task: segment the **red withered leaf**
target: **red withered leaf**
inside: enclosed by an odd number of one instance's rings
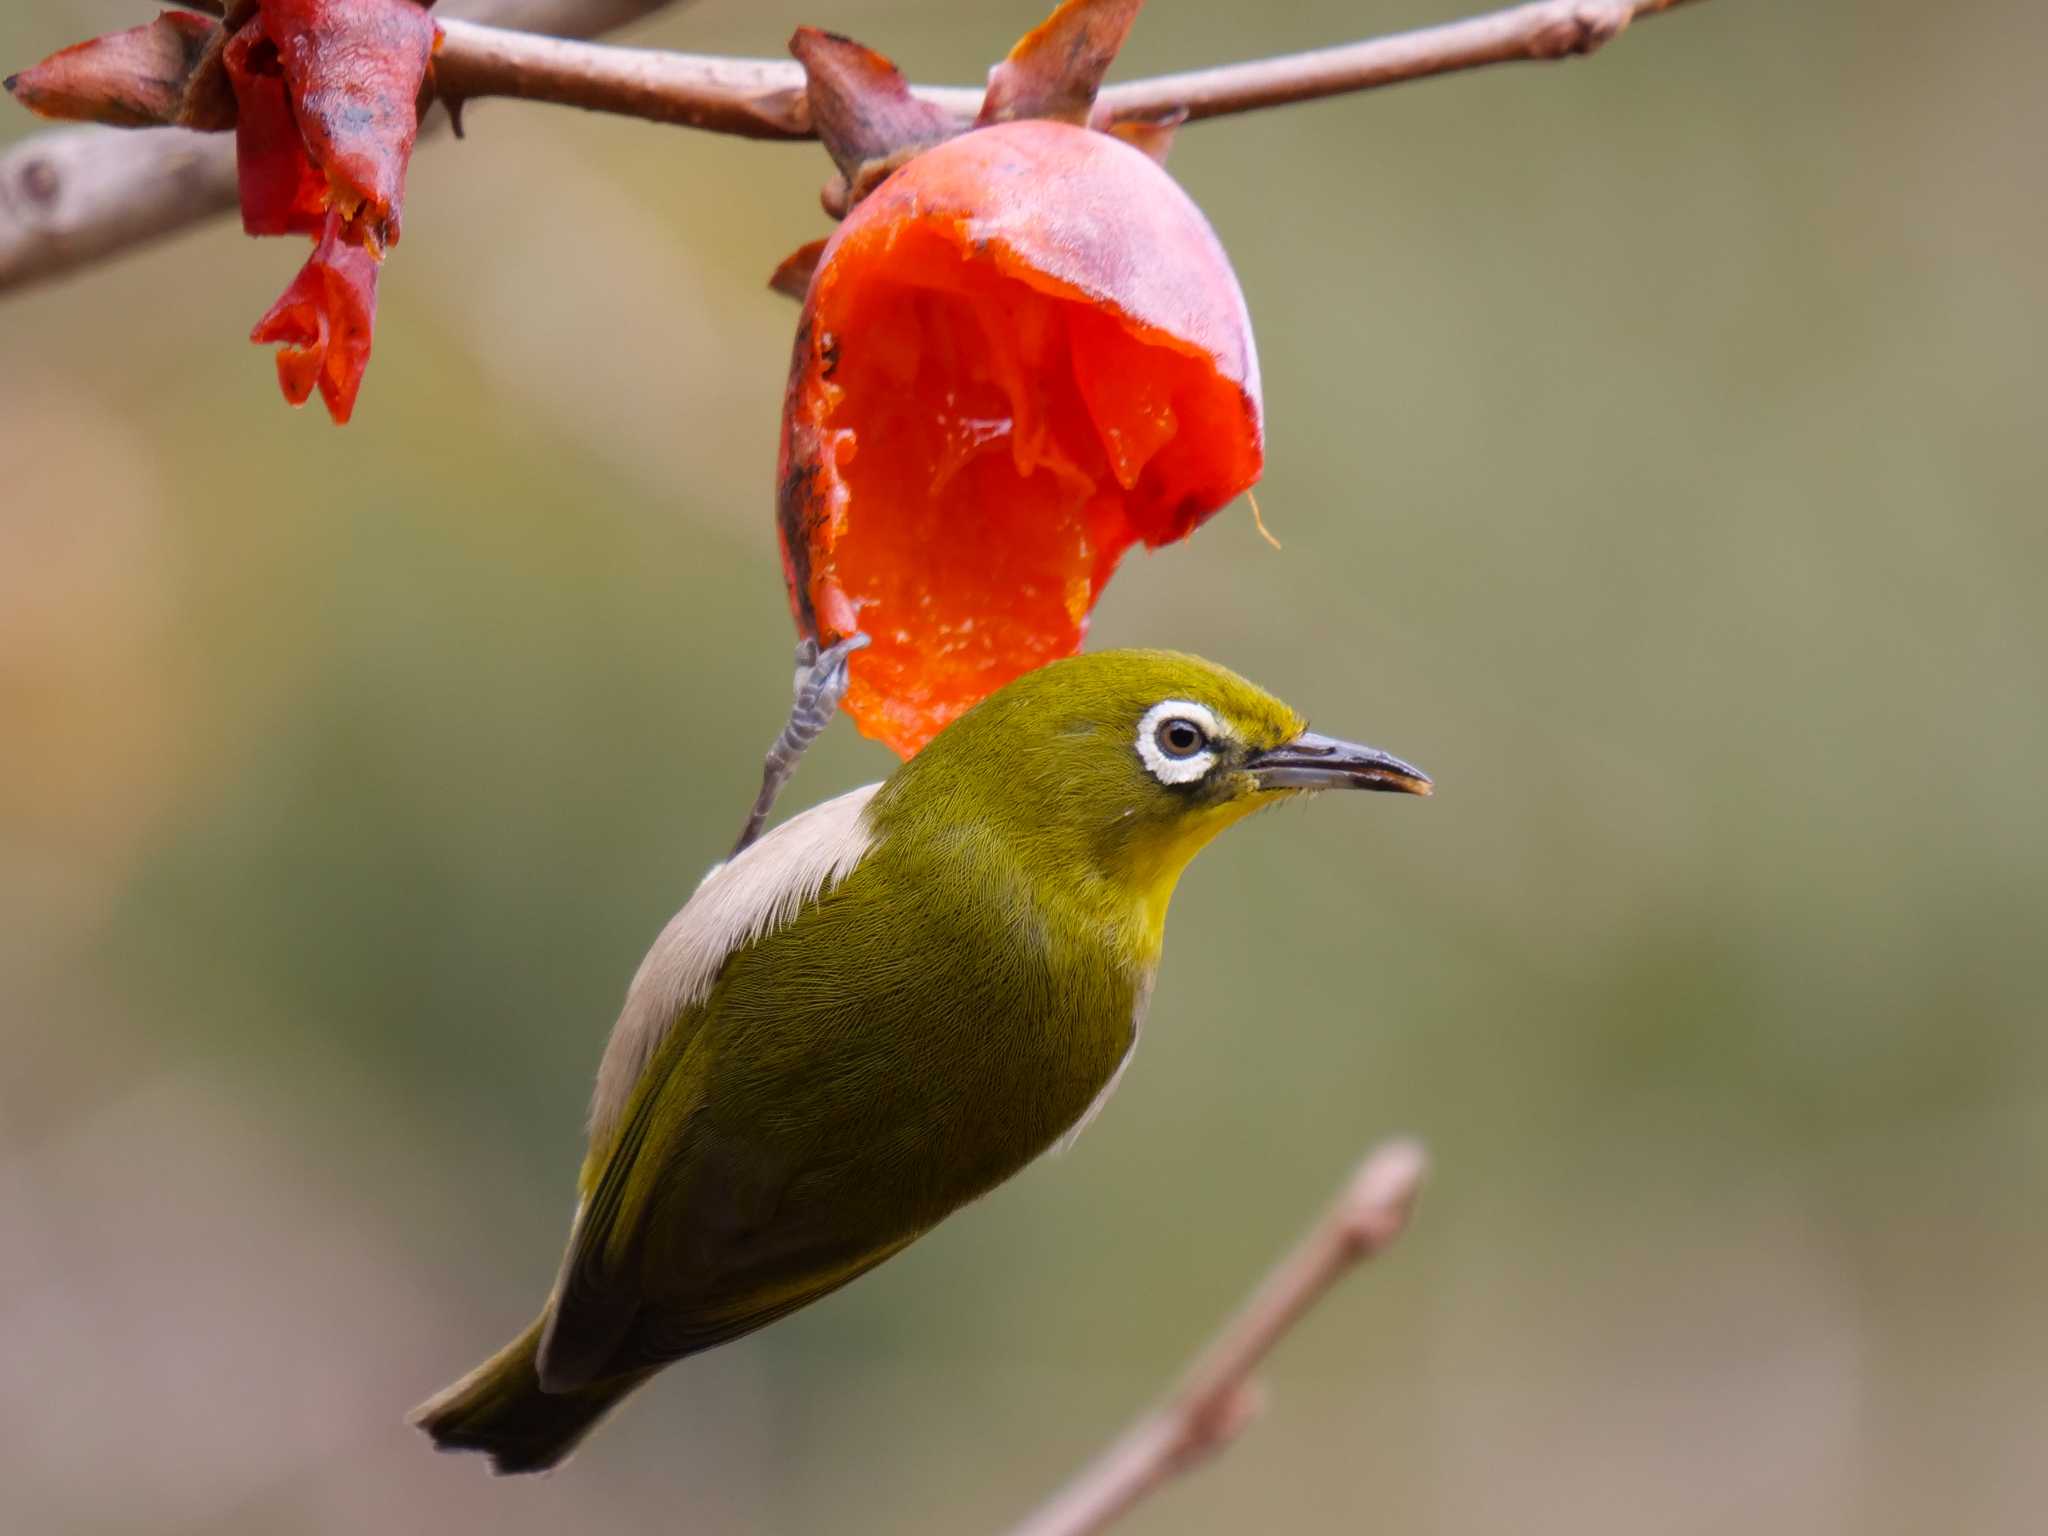
[[[328,180],[309,156],[292,107],[275,44],[263,33],[260,19],[251,19],[229,39],[223,57],[237,103],[236,140],[239,197],[245,231],[250,235],[317,234],[322,227],[328,203]]]
[[[1127,119],[1111,124],[1106,131],[1143,152],[1157,164],[1164,165],[1179,130],[1187,122],[1188,114],[1185,108],[1175,108],[1150,118]]]
[[[940,108],[916,97],[901,72],[888,58],[848,38],[811,27],[799,27],[788,47],[805,69],[812,124],[849,188],[849,205],[905,157],[959,132],[962,127]]]
[[[1050,119],[1085,126],[1101,82],[1120,49],[1142,5],[1142,0],[1064,0],[1044,23],[1023,37],[1002,62],[990,69],[988,89],[976,124],[980,126],[1026,118]]]
[[[252,234],[311,233],[317,245],[302,271],[251,334],[257,343],[278,345],[277,368],[281,387],[292,404],[303,404],[316,386],[336,423],[348,421],[370,356],[379,261],[399,236],[404,179],[417,133],[417,110],[438,31],[414,0],[250,0],[236,9],[240,24],[224,50],[223,61],[235,95],[239,183],[245,228]]]
[[[349,419],[370,352],[379,260],[400,236],[404,184],[438,32],[421,0],[193,0],[225,22],[173,10],[149,24],[65,50],[5,84],[23,103],[43,113],[129,126],[174,122],[199,129],[236,131],[238,187],[245,230],[252,235],[309,234],[316,247],[299,275],[252,332],[256,342],[279,345],[278,372],[286,396],[298,405],[317,387],[337,423]]]
[[[349,419],[370,353],[380,261],[372,252],[348,239],[340,210],[329,210],[312,255],[287,290],[251,331],[252,342],[279,345],[276,363],[281,388],[291,404],[302,405],[317,386],[333,420],[340,425]]]
[[[260,0],[259,18],[264,32],[274,44],[308,153],[327,175],[333,203],[351,223],[351,232],[382,246],[397,243],[405,175],[417,133],[417,110],[437,32],[423,8],[412,0]]]
[[[808,242],[793,252],[780,263],[771,276],[768,285],[771,290],[802,302],[805,296],[827,242],[821,239]]]
[[[129,127],[160,125],[178,121],[187,85],[219,30],[218,22],[186,11],[166,11],[149,23],[68,47],[6,81],[7,89],[27,108],[46,117]]]

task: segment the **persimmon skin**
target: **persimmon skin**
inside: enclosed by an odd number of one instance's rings
[[[1065,123],[1029,119],[976,129],[918,154],[879,183],[825,246],[805,296],[785,401],[779,470],[779,530],[791,605],[800,632],[828,644],[859,628],[874,642],[853,658],[846,707],[863,730],[908,757],[957,714],[1019,673],[1079,649],[1091,608],[1126,547],[1174,542],[1256,481],[1263,463],[1262,400],[1249,316],[1227,259],[1202,213],[1156,162],[1116,138]]]

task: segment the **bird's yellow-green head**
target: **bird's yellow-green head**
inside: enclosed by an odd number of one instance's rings
[[[1053,662],[1006,685],[950,725],[897,773],[876,804],[877,817],[930,815],[1000,827],[1012,843],[1037,852],[1044,877],[1102,882],[1137,902],[1154,952],[1168,899],[1186,863],[1223,828],[1266,805],[1320,790],[1342,788],[1430,793],[1430,780],[1417,769],[1378,750],[1310,732],[1299,712],[1236,674],[1198,657],[1163,651],[1118,649]]]

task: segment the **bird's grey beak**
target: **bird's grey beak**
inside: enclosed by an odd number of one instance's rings
[[[1261,790],[1314,790],[1336,788],[1402,792],[1426,796],[1433,793],[1432,781],[1417,768],[1377,749],[1306,731],[1282,745],[1253,755],[1246,765]]]

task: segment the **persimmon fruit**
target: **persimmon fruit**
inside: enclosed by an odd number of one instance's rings
[[[1110,135],[1056,120],[1024,119],[976,129],[915,154],[856,205],[820,255],[805,298],[784,403],[777,517],[791,604],[801,631],[825,645],[861,630],[872,643],[852,658],[846,707],[864,731],[908,757],[955,715],[1015,676],[1079,648],[1095,601],[1128,548],[1175,542],[1256,481],[1262,466],[1262,408],[1255,349],[1240,287],[1206,219],[1169,175],[1147,155]]]

